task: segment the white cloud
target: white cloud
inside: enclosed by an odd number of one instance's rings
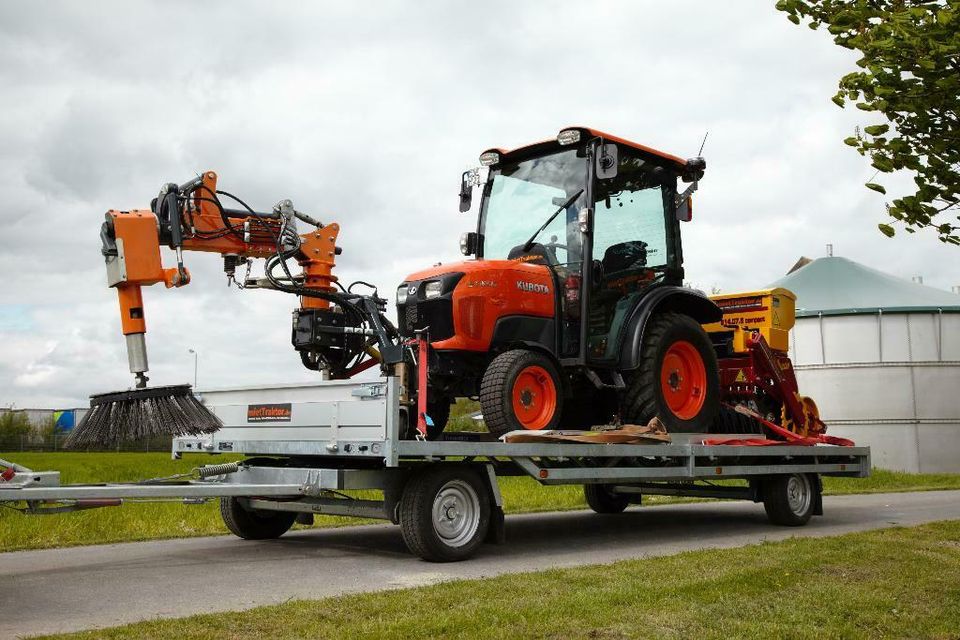
[[[209,168],[219,172],[222,186],[263,209],[285,196],[321,220],[341,222],[340,279],[375,281],[389,297],[406,272],[457,257],[458,234],[475,223],[456,212],[457,179],[485,147],[518,145],[551,136],[565,124],[587,124],[682,155],[694,155],[706,129],[708,169],[697,198],[694,222],[683,228],[688,279],[727,290],[763,285],[781,275],[799,255],[821,256],[828,241],[841,254],[901,276],[923,274],[926,283],[945,288],[960,282],[957,252],[922,234],[887,240],[874,230],[884,218],[883,197],[861,187],[873,173],[866,162],[841,142],[867,115],[838,109],[829,102],[838,78],[852,67],[852,54],[833,45],[826,34],[794,27],[768,3],[686,2],[378,3],[376,8],[347,3],[133,3],[5,2],[0,7],[0,239],[0,305],[18,305],[0,315],[0,404],[81,405],[86,395],[130,384],[114,293],[105,287],[97,231],[106,209],[145,207],[161,185]],[[177,291],[153,287],[146,293],[150,365],[155,383],[189,381],[193,372],[189,347],[200,351],[200,386],[311,379],[288,343],[292,297],[276,293],[227,290],[216,256],[189,254],[194,283]],[[891,194],[908,183],[888,180]]]

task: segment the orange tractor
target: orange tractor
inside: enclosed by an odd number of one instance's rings
[[[373,293],[355,292],[360,282],[344,288],[333,273],[338,225],[320,223],[283,200],[269,213],[258,212],[218,187],[211,171],[184,185],[167,184],[149,211],[109,212],[101,234],[110,285],[118,288],[131,368],[141,388],[146,385],[145,323],[139,287],[163,281],[169,288],[190,282],[181,256],[184,249],[221,253],[228,278],[244,288],[268,288],[300,296],[293,318],[292,342],[304,365],[331,378],[347,378],[373,366],[402,380],[401,416],[410,437],[440,438],[456,397],[479,398],[486,427],[495,435],[518,429],[589,428],[592,424],[647,423],[656,417],[672,432],[722,433],[760,431],[760,422],[732,416],[720,403],[742,404],[803,434],[823,430],[812,404],[799,397],[784,343],[772,344],[768,325],[736,324],[739,308],[730,307],[727,316],[715,301],[684,285],[680,223],[692,219],[691,195],[706,170],[703,158],[683,159],[591,128],[566,128],[552,139],[511,150],[491,149],[479,155],[482,167],[462,174],[459,209],[470,210],[475,186],[481,191],[476,229],[462,236],[461,251],[472,258],[411,273],[396,290],[397,325],[386,317],[386,300]],[[254,258],[266,258],[263,278],[237,278],[236,273]],[[161,243],[177,251],[177,268],[162,269],[159,255]],[[235,199],[242,208],[226,209],[220,197]],[[286,262],[294,259],[302,272],[293,274]],[[779,330],[792,322],[792,305]]]

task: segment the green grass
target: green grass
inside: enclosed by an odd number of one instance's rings
[[[660,637],[665,638],[814,638],[957,638],[960,628],[960,521],[815,539],[796,539],[732,549],[689,552],[661,558],[624,561],[610,565],[503,576],[495,578],[262,607],[243,612],[199,615],[178,619],[152,621],[52,638],[125,638],[203,640],[249,638],[507,638],[606,639]]]
[[[215,501],[201,505],[184,505],[177,503],[129,503],[120,508],[108,508],[49,516],[25,516],[8,509],[0,509],[0,551],[6,551],[128,541],[221,534],[226,533]],[[107,482],[125,482],[186,472],[197,466],[234,460],[237,456],[192,455],[178,461],[171,460],[167,453],[0,453],[0,458],[11,460],[35,470],[60,470],[62,483]],[[507,513],[554,511],[585,508],[581,486],[576,485],[543,487],[532,479],[507,477],[499,480]],[[960,489],[960,474],[913,474],[876,470],[870,478],[824,478],[827,494],[863,493],[917,490]],[[331,516],[316,516],[314,527],[327,527],[364,522],[354,519]],[[644,498],[644,503],[653,505],[692,499],[653,496]]]
[[[479,402],[463,398],[459,398],[451,407],[450,415],[448,419],[446,430],[451,432],[456,431],[478,432],[487,431],[481,421],[474,420],[471,416],[474,413],[480,411],[480,407]]]

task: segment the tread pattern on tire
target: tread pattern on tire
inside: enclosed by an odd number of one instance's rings
[[[241,538],[251,540],[262,540],[278,538],[291,528],[296,518],[297,513],[280,511],[270,512],[253,512],[244,508],[236,497],[221,497],[220,502],[220,512],[223,520],[228,529],[235,535]]]
[[[483,542],[489,528],[491,516],[490,498],[488,490],[480,480],[478,474],[471,469],[444,467],[438,467],[419,472],[410,479],[404,488],[399,507],[401,533],[405,543],[410,551],[425,560],[435,562],[446,562],[463,560],[469,558]],[[432,508],[435,495],[444,484],[455,477],[470,482],[477,493],[480,503],[480,523],[474,540],[463,547],[452,548],[441,542],[434,529],[432,521]]]
[[[674,312],[657,313],[649,320],[644,332],[638,371],[630,378],[623,396],[623,411],[625,419],[636,424],[647,424],[653,417],[659,417],[670,432],[675,418],[671,416],[658,416],[658,391],[660,387],[660,369],[657,365],[658,345],[662,343],[667,332],[673,327],[684,325],[693,332],[701,332],[705,341],[709,346],[701,356],[705,356],[705,364],[708,376],[708,384],[712,383],[712,396],[707,401],[719,404],[719,380],[717,376],[718,366],[714,350],[701,326],[692,318],[686,314]],[[709,407],[705,406],[702,411],[710,411]],[[703,431],[707,431],[709,427],[704,427]]]
[[[719,412],[712,425],[709,432],[719,434],[764,434],[764,430],[762,424],[746,415],[740,413],[731,407],[721,404]]]
[[[513,416],[508,413],[507,403],[503,402],[505,393],[508,397],[511,392],[506,387],[512,372],[523,368],[528,360],[542,366],[552,373],[557,395],[557,410],[552,422],[543,428],[554,429],[559,421],[562,408],[563,389],[553,363],[539,352],[522,349],[513,349],[500,354],[493,359],[486,369],[481,382],[480,401],[483,418],[489,432],[498,436],[514,429],[511,423]]]

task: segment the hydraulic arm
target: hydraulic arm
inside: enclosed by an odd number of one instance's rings
[[[234,195],[217,190],[217,175],[210,170],[184,185],[166,184],[148,210],[108,211],[100,233],[106,262],[108,285],[117,290],[130,367],[138,388],[146,387],[148,367],[145,338],[146,324],[141,287],[162,282],[168,288],[188,285],[192,277],[183,262],[183,251],[202,251],[222,254],[228,281],[242,288],[269,288],[299,296],[299,305],[294,314],[292,341],[306,367],[326,372],[333,377],[347,377],[380,361],[395,362],[400,360],[401,348],[395,345],[396,329],[383,315],[386,301],[375,295],[360,295],[342,287],[332,272],[340,250],[336,243],[340,227],[335,223],[324,224],[296,210],[290,200],[280,201],[271,212],[256,212]],[[255,258],[265,259],[264,277],[236,279],[236,269],[244,265],[249,276],[250,265]],[[163,268],[160,247],[164,244],[176,253],[176,267]],[[221,197],[235,201],[241,208],[225,208]],[[293,274],[287,262],[292,258],[300,267],[300,273]],[[298,234],[297,221],[308,225],[308,231]]]

